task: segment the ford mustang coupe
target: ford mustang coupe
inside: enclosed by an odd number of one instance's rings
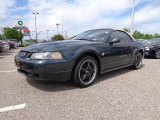
[[[87,87],[93,84],[98,74],[100,74],[111,71],[126,67],[131,67],[135,69],[139,69],[141,67],[144,54],[144,47],[141,43],[134,41],[130,35],[125,32],[120,30],[106,29],[93,29],[95,30],[90,30],[76,36],[70,40],[67,40],[55,42],[44,43],[33,45],[27,47],[22,49],[15,57],[15,63],[19,72],[28,77],[34,80],[51,80],[58,81],[73,80],[75,84],[81,87]]]
[[[145,56],[148,56],[153,57],[157,59],[160,59],[160,39],[152,39],[150,40],[146,40],[142,41],[142,43],[145,47]]]

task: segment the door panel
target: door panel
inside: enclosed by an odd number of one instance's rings
[[[106,71],[107,68],[108,69],[109,69],[121,66],[122,65],[130,64],[131,62],[131,47],[129,45],[118,43],[116,43],[112,45],[107,45],[106,49],[104,55],[105,53],[103,60],[104,66]]]
[[[131,64],[132,60],[132,49],[130,45],[130,43],[131,41],[127,38],[125,33],[117,31],[112,34],[110,35],[113,35],[109,38],[108,44],[107,42],[106,49],[104,55],[104,60],[103,58],[105,65],[104,63],[105,70],[114,68],[119,67],[125,65]],[[120,40],[120,42],[111,44],[109,42],[110,41],[115,38],[121,39]]]

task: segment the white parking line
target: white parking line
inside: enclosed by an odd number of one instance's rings
[[[15,61],[0,61],[0,63],[6,63],[13,62]]]
[[[4,112],[13,110],[22,109],[26,107],[26,103],[17,105],[13,106],[10,106],[2,108],[0,108],[0,112]]]
[[[0,58],[2,57],[6,57],[4,58],[9,57],[13,57],[13,55],[8,55],[10,56],[0,56]]]
[[[0,71],[0,73],[5,73],[12,72],[16,72],[18,70],[11,70],[9,71]]]

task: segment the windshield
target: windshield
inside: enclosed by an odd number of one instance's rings
[[[98,41],[104,41],[106,38],[106,36],[107,38],[110,32],[110,30],[92,30],[84,32],[83,33],[78,35],[71,39],[74,40],[83,40]]]

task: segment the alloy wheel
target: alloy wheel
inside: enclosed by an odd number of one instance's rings
[[[135,64],[136,68],[140,68],[142,64],[142,57],[141,53],[137,53],[135,60]]]
[[[160,59],[160,50],[157,50],[156,53],[156,58],[159,59]]]
[[[93,60],[89,59],[87,60],[85,60],[81,65],[79,71],[79,77],[80,81],[84,84],[89,84],[93,82],[96,76],[97,72],[97,66],[95,62]]]

